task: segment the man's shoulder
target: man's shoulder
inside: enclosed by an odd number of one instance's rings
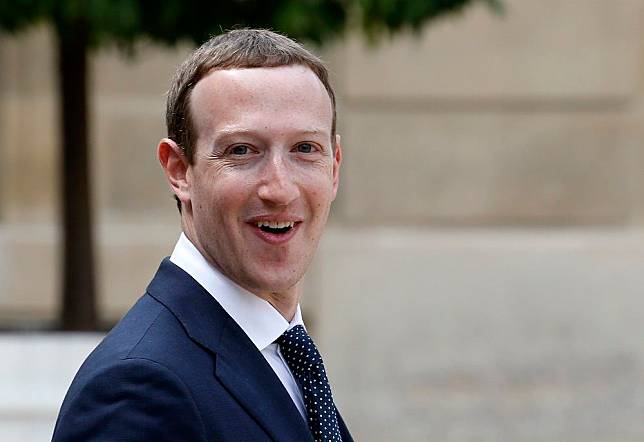
[[[141,358],[159,362],[180,359],[179,355],[191,349],[202,350],[191,336],[190,328],[200,326],[200,315],[208,314],[210,330],[219,328],[226,318],[218,312],[215,300],[209,296],[204,296],[202,288],[186,273],[167,259],[164,259],[146,291],[107,335],[87,359],[80,371],[97,366],[101,367],[125,359]]]
[[[189,336],[182,324],[168,308],[146,292],[108,334],[88,357],[80,369],[77,377],[90,376],[109,367],[121,365],[122,361],[139,359],[154,362],[166,367],[173,371],[179,371],[189,361],[193,362],[206,356],[203,351]]]
[[[130,309],[105,337],[97,349],[120,358],[126,357],[128,353],[132,351],[150,330],[152,326],[169,314],[163,305],[146,292]]]
[[[166,308],[146,293],[87,358],[76,375],[61,407],[54,434],[54,440],[176,440],[178,434],[189,434],[188,440],[204,440],[204,428],[187,375],[180,362],[191,344],[183,332],[180,324]],[[177,432],[163,430],[164,424],[170,417],[176,421]],[[164,340],[180,346],[184,354],[177,353],[164,348]]]
[[[156,329],[155,325],[161,321],[166,324],[167,333],[171,334],[173,328],[171,316],[165,307],[146,293],[137,302],[103,339],[84,361],[77,374],[74,383],[78,383],[112,366],[117,366],[120,362],[131,358],[132,353],[136,353],[142,342],[151,342],[159,341],[158,337],[151,340],[150,332],[154,333]],[[154,360],[154,352],[149,352],[147,359]]]
[[[180,322],[169,309],[146,292],[105,337],[86,359],[78,371],[70,387],[61,410],[61,417],[77,402],[92,401],[99,397],[125,389],[131,389],[134,384],[144,386],[152,383],[169,388],[187,389],[189,384],[194,380],[194,370],[212,372],[212,357],[191,340]],[[149,391],[149,396],[156,396]],[[145,390],[140,390],[142,396]]]

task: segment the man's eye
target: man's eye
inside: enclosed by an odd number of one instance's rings
[[[245,145],[236,145],[238,146],[233,146],[230,151],[232,155],[244,155],[248,153],[249,153],[249,147]]]
[[[312,144],[308,143],[302,143],[297,146],[297,151],[301,153],[310,153],[314,151],[314,148]]]

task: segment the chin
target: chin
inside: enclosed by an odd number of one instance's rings
[[[262,284],[261,287],[258,287],[258,290],[262,292],[275,293],[286,293],[293,289],[297,284],[300,280],[296,281],[267,281]]]
[[[248,279],[254,281],[277,286],[286,287],[298,282],[304,274],[307,268],[301,264],[308,264],[308,260],[302,259],[297,259],[290,256],[288,257],[282,257],[278,259],[266,259],[251,261],[247,261],[244,271]]]
[[[288,276],[281,277],[275,274],[269,275],[264,275],[264,277],[257,277],[252,279],[254,288],[250,291],[256,292],[271,293],[284,293],[294,288],[302,278],[302,276],[295,278],[291,272]]]

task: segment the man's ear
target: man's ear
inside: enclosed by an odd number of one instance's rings
[[[157,150],[157,156],[165,175],[171,190],[179,200],[184,208],[189,207],[190,201],[189,183],[187,178],[189,165],[188,161],[182,149],[178,146],[176,142],[168,138],[163,138],[159,143]]]
[[[333,164],[333,200],[336,197],[339,183],[340,166],[342,161],[342,157],[341,138],[339,134],[336,134],[334,151]]]

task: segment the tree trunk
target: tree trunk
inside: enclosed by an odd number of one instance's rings
[[[61,128],[62,128],[61,196],[63,235],[63,284],[61,320],[60,327],[64,330],[97,330],[97,323],[91,205],[90,201],[91,191],[89,179],[88,138],[88,105],[87,72],[88,36],[85,27],[82,23],[72,27],[66,27],[64,32],[58,32],[58,54]]]

